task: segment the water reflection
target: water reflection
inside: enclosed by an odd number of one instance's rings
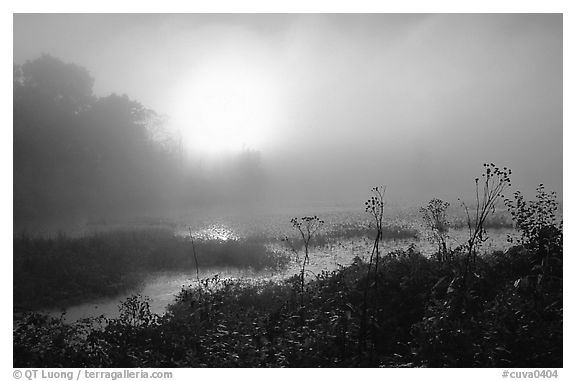
[[[190,230],[187,228],[184,232],[183,230],[177,233],[180,235],[188,237],[191,234],[194,239],[199,240],[218,240],[220,241],[237,240],[241,237],[230,227],[224,224],[212,224],[208,226],[200,229]]]
[[[136,293],[149,297],[152,312],[160,314],[164,313],[167,305],[173,302],[176,295],[183,287],[196,284],[196,275],[194,270],[185,272],[159,273],[150,275],[140,288],[114,298],[102,299],[69,308],[64,319],[68,321],[74,321],[83,318],[97,316],[103,314],[110,318],[118,317],[118,305],[129,296]],[[355,239],[339,240],[320,247],[311,248],[309,269],[311,278],[325,270],[335,270],[341,265],[345,266],[351,263],[356,255],[367,261],[373,241],[369,238],[364,237]],[[221,278],[232,278],[281,280],[298,273],[299,265],[296,261],[292,261],[284,271],[275,273],[268,271],[256,272],[234,268],[200,268],[200,279],[210,278],[217,274]],[[191,235],[195,239],[228,241],[242,238],[230,226],[222,223],[213,223],[199,229],[192,229]],[[419,240],[411,239],[399,239],[397,240],[385,240],[381,247],[383,253],[407,248],[410,244],[414,244],[419,251],[425,255],[433,255],[437,249],[435,245],[424,239]],[[482,252],[490,252],[494,250],[503,250],[509,246],[506,239],[508,234],[512,234],[512,230],[505,229],[490,232],[488,241],[484,242]],[[464,230],[453,230],[449,244],[452,249],[466,241],[468,232]],[[279,242],[268,244],[270,250],[278,250],[290,253],[293,258],[293,253]],[[187,228],[176,233],[183,236],[190,236]],[[55,311],[50,314],[56,316],[60,316],[60,311]]]
[[[152,313],[163,314],[169,304],[173,303],[177,294],[184,287],[196,287],[197,283],[195,270],[183,272],[167,272],[152,274],[143,282],[142,286],[125,294],[110,298],[103,298],[71,307],[66,310],[64,316],[65,321],[72,322],[81,319],[104,315],[108,318],[118,318],[120,304],[130,296],[136,294],[148,297]],[[210,268],[201,269],[199,275],[201,279],[212,278],[217,275],[222,279],[230,278],[235,279],[241,278],[246,279],[280,279],[279,274],[268,271],[255,272],[250,270],[233,268]],[[60,317],[63,311],[49,311],[50,316]]]

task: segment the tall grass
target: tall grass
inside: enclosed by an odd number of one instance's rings
[[[514,228],[514,224],[511,216],[509,212],[505,210],[497,210],[494,214],[487,217],[484,223],[484,228],[494,230],[501,229],[510,229]],[[454,229],[467,229],[468,225],[466,217],[462,215],[454,215],[450,222],[450,227]]]
[[[309,243],[309,247],[320,247],[338,242],[338,241],[365,238],[374,239],[374,228],[368,224],[357,224],[351,223],[349,224],[341,224],[331,227],[326,231],[316,233]],[[419,233],[417,229],[407,225],[402,225],[384,224],[382,227],[382,240],[406,240],[419,238]],[[300,240],[292,239],[290,241],[294,249],[299,250],[303,248],[303,244]]]
[[[300,280],[298,274],[282,282],[234,280],[214,278],[204,280],[200,290],[185,287],[163,317],[150,313],[146,300],[135,296],[125,301],[119,318],[105,320],[105,327],[98,318],[70,325],[60,320],[38,315],[27,315],[14,331],[14,367],[348,367],[407,366],[458,367],[562,367],[562,319],[561,292],[551,288],[536,301],[535,290],[515,287],[515,279],[530,273],[530,255],[524,251],[515,249],[478,258],[476,272],[478,277],[466,295],[456,292],[451,281],[465,266],[466,252],[455,253],[452,261],[441,263],[409,249],[394,252],[382,257],[382,265],[377,273],[381,286],[369,294],[367,336],[362,339],[363,291],[367,282],[367,263],[357,259],[352,265],[330,272],[324,272],[307,284],[304,295],[300,291]]]
[[[95,297],[115,295],[135,287],[145,278],[145,274],[160,271],[191,271],[196,268],[192,241],[184,237],[177,236],[168,230],[147,229],[106,232],[79,238],[70,238],[61,234],[54,238],[34,238],[24,235],[14,238],[14,304],[16,309],[63,306]],[[237,240],[194,240],[199,267],[224,267],[251,268],[255,270],[261,270],[265,268],[281,268],[288,264],[289,258],[281,254],[268,250],[262,242],[248,238]]]

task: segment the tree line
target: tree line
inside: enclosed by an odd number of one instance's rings
[[[14,221],[16,229],[23,229],[34,221],[47,221],[88,216],[97,217],[158,210],[181,205],[206,205],[252,194],[251,190],[262,185],[264,176],[258,151],[246,150],[238,153],[217,176],[186,160],[178,136],[165,129],[166,118],[125,95],[96,96],[93,91],[94,79],[85,68],[62,61],[49,55],[43,56],[20,65],[14,63],[13,78],[13,117]]]

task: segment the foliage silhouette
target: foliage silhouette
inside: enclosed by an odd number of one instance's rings
[[[494,213],[497,204],[500,199],[504,197],[503,192],[506,188],[510,186],[510,179],[511,171],[505,167],[501,169],[492,163],[489,164],[485,163],[481,183],[479,178],[475,178],[476,202],[472,217],[467,205],[463,203],[462,204],[466,212],[469,237],[467,244],[467,251],[466,264],[464,276],[464,283],[468,282],[468,277],[471,267],[471,262],[475,266],[478,249],[486,239],[486,235],[485,222],[489,215]]]
[[[420,212],[425,225],[429,232],[429,240],[438,246],[437,258],[439,262],[449,260],[449,253],[446,245],[450,224],[447,217],[446,211],[449,206],[449,203],[436,198],[430,200],[427,206],[420,208]]]
[[[316,216],[307,216],[299,218],[292,218],[291,223],[294,229],[295,229],[299,232],[303,242],[304,246],[305,254],[302,260],[301,265],[302,266],[300,275],[301,281],[300,294],[301,292],[301,302],[303,303],[304,288],[305,282],[305,267],[309,262],[309,248],[310,242],[316,233],[325,222]]]

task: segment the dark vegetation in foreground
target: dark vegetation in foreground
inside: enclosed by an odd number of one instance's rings
[[[506,252],[496,252],[477,260],[473,278],[465,286],[459,277],[465,265],[465,255],[457,252],[451,261],[442,263],[425,257],[411,249],[392,253],[382,258],[378,274],[378,290],[371,289],[368,295],[366,336],[362,337],[363,295],[368,264],[358,259],[351,265],[329,273],[325,272],[307,284],[301,300],[299,275],[283,283],[266,282],[260,283],[214,279],[204,280],[202,288],[184,288],[164,317],[151,314],[146,300],[136,296],[129,299],[121,306],[121,316],[117,319],[95,319],[69,325],[58,319],[36,314],[27,315],[14,331],[14,367],[260,367],[372,366],[489,367],[562,367],[562,290],[560,261],[550,267],[545,278],[534,268],[535,254],[518,245]]]
[[[188,238],[174,235],[170,230],[140,230],[107,232],[81,238],[69,238],[63,235],[53,238],[33,238],[26,236],[21,236],[14,239],[14,300],[15,310],[59,307],[103,296],[113,296],[134,288],[151,272],[193,270],[195,266],[192,243]],[[198,262],[205,267],[223,267],[250,268],[255,270],[270,269],[281,269],[290,262],[288,256],[267,249],[263,243],[255,239],[225,240],[195,240],[194,244],[198,257]]]
[[[59,319],[37,314],[27,314],[14,329],[14,367],[328,367],[332,366],[445,367],[562,367],[562,326],[563,322],[562,285],[562,224],[555,223],[554,202],[542,192],[540,201],[527,203],[521,196],[507,203],[523,236],[509,250],[476,257],[470,262],[468,247],[464,246],[436,258],[427,258],[411,248],[382,255],[377,271],[370,270],[370,265],[357,257],[350,266],[319,274],[303,288],[299,274],[281,283],[236,281],[215,278],[202,280],[201,287],[184,288],[164,316],[151,314],[147,300],[135,295],[122,304],[120,317],[116,319],[96,318],[69,325]]]
[[[305,248],[300,273],[283,282],[234,280],[214,278],[201,281],[199,285],[182,289],[164,316],[152,314],[147,300],[137,295],[129,298],[121,305],[119,319],[93,318],[69,325],[58,319],[39,314],[27,314],[15,323],[13,347],[14,367],[420,367],[563,367],[563,224],[557,221],[557,204],[554,193],[546,193],[541,185],[534,201],[526,201],[519,192],[505,202],[521,238],[512,240],[510,249],[480,256],[479,249],[486,238],[484,223],[509,182],[510,171],[486,164],[482,183],[477,178],[478,205],[466,211],[470,239],[452,251],[442,244],[446,230],[446,203],[433,199],[422,211],[432,234],[430,238],[438,244],[438,256],[425,257],[413,248],[383,253],[378,244],[382,236],[383,192],[376,186],[365,208],[378,222],[373,249],[368,263],[357,257],[352,264],[334,271],[317,274],[308,282],[304,282],[310,240],[323,223],[315,215],[293,219],[293,225],[301,233]]]

